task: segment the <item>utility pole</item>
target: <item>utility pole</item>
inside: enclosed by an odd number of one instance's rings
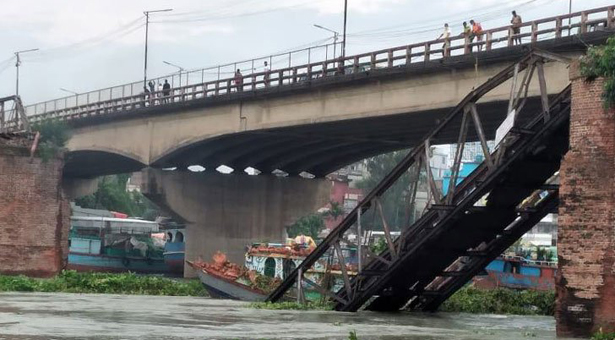
[[[569,14],[570,16],[572,12],[572,0],[569,0]],[[570,36],[571,28],[570,29],[571,22],[571,17],[569,16],[568,22],[569,30],[569,34]]]
[[[320,29],[330,32],[334,34],[334,59],[337,57],[336,48],[339,35],[339,34],[337,31],[324,27],[320,25],[314,24],[313,26]]]
[[[343,32],[342,51],[342,59],[345,58],[346,52],[346,36],[347,20],[348,0],[344,0],[344,19]]]
[[[148,52],[148,38],[149,18],[149,14],[152,13],[165,12],[172,11],[172,9],[165,9],[161,10],[157,10],[145,11],[143,12],[146,18],[145,42],[144,71],[144,82],[143,84],[144,88],[147,87],[147,74]]]
[[[37,47],[36,49],[32,49],[19,51],[15,52],[14,53],[16,57],[16,88],[15,95],[18,96],[19,94],[19,68],[21,64],[20,54],[31,52],[39,50]]]

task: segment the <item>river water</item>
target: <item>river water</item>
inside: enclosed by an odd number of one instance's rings
[[[466,339],[470,340],[489,339],[555,339],[555,323],[553,317],[533,317],[444,313],[428,314],[406,313],[387,314],[367,312],[349,313],[314,311],[277,311],[249,309],[241,302],[203,298],[80,294],[42,293],[1,293],[0,298],[0,339],[214,339],[311,339],[348,339],[349,331],[356,331],[359,340],[436,339]]]

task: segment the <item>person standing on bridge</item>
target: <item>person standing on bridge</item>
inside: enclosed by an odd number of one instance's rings
[[[450,41],[450,33],[451,35],[450,29],[448,23],[445,23],[443,32],[438,38],[439,41],[442,38],[444,38],[444,43],[442,46],[443,52],[443,57],[448,57],[449,55]]]
[[[148,84],[149,88],[151,94],[153,95],[155,91],[155,85],[154,81],[150,80]]]
[[[480,51],[482,50],[482,42],[483,30],[481,24],[470,19],[470,23],[472,27],[472,36],[471,41],[473,41],[475,36],[477,43],[477,50]]]
[[[520,34],[520,30],[522,23],[522,18],[518,15],[517,15],[516,11],[512,11],[513,16],[511,20],[513,37],[513,44],[517,44],[520,45],[522,44],[522,40]]]
[[[270,69],[267,61],[264,61],[263,73],[264,71],[263,79],[265,87],[269,87],[270,75]]]
[[[171,87],[166,78],[163,87],[163,94],[165,98],[165,103],[169,103],[169,98],[171,91]]]
[[[234,82],[236,87],[236,91],[240,93],[243,89],[243,76],[240,71],[240,69],[237,69],[237,70],[234,77]]]
[[[143,106],[147,106],[151,105],[151,94],[150,90],[146,87],[145,86],[143,87],[144,91],[144,97]]]

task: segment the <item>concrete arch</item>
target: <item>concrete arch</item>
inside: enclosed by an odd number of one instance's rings
[[[69,151],[65,157],[64,176],[74,178],[93,178],[106,175],[123,173],[127,173],[139,171],[147,166],[144,162],[140,161],[137,156],[118,150],[113,150],[93,149],[73,150]]]

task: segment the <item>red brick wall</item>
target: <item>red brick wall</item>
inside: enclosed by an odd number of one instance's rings
[[[22,274],[43,277],[55,275],[64,267],[68,252],[68,235],[70,208],[67,201],[63,199],[61,190],[62,162],[58,160],[51,160],[45,163],[39,158],[30,159],[27,154],[27,149],[10,147],[0,142],[0,274]]]
[[[601,327],[605,330],[615,330],[615,127],[615,110],[604,110],[601,98],[603,81],[586,82],[578,73],[578,64],[571,67],[572,93],[572,104],[570,128],[570,151],[566,154],[560,170],[561,174],[558,242],[559,268],[557,278],[557,305],[556,310],[558,336],[569,336],[586,337]]]

